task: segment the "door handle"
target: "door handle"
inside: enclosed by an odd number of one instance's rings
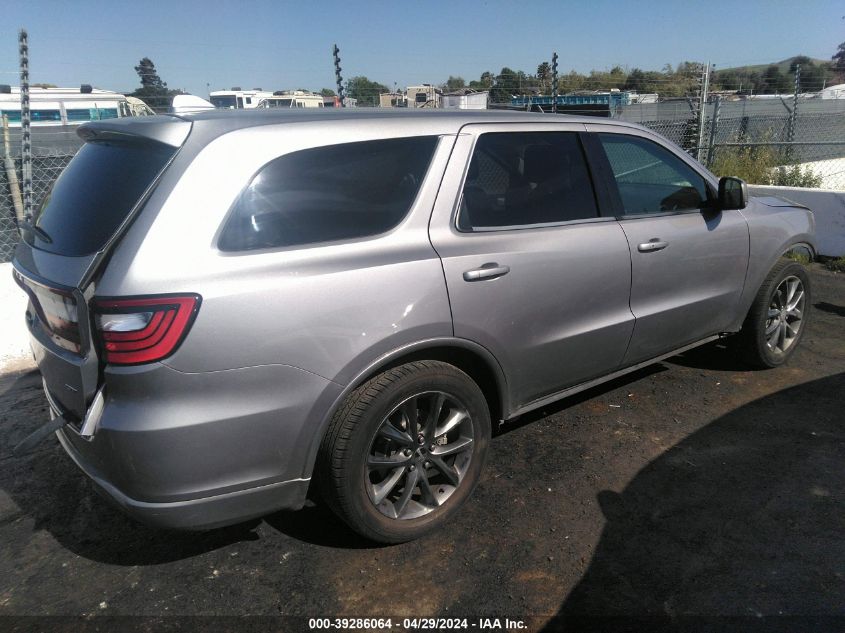
[[[668,246],[668,242],[659,240],[658,238],[654,238],[648,242],[639,244],[638,247],[638,251],[643,253],[658,251],[664,249]]]
[[[487,263],[479,268],[467,271],[463,273],[463,279],[466,281],[474,281],[497,278],[506,274],[510,271],[510,267],[506,265],[499,265],[496,263]]]

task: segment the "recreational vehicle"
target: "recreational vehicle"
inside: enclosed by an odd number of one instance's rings
[[[79,89],[69,88],[46,88],[34,87],[30,88],[30,113],[32,127],[71,125],[76,125],[92,121],[133,116],[153,115],[154,113],[142,100],[110,91],[93,88],[89,85],[82,85]],[[20,88],[7,85],[0,85],[0,114],[5,115],[11,127],[20,127],[21,119]]]
[[[263,99],[269,98],[273,96],[273,92],[263,91],[259,88],[251,90],[243,90],[237,86],[229,90],[212,91],[209,95],[209,100],[213,103],[216,108],[227,109],[250,109],[258,107],[259,102]]]

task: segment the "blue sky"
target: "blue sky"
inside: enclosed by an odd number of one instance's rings
[[[777,61],[799,53],[828,60],[845,37],[845,4],[841,0],[767,1],[619,1],[599,0],[563,2],[517,0],[396,2],[358,1],[203,1],[195,0],[126,2],[7,0],[0,29],[0,83],[17,84],[17,28],[27,27],[31,43],[31,81],[73,86],[85,83],[112,90],[133,90],[139,82],[133,68],[142,56],[150,57],[169,86],[204,96],[207,84],[214,90],[234,86],[280,89],[334,87],[331,44],[340,45],[344,78],[363,74],[390,87],[443,82],[451,74],[471,80],[486,70],[496,73],[504,66],[532,72],[557,49],[562,72],[620,67],[655,69],[684,60],[711,61],[721,67]]]

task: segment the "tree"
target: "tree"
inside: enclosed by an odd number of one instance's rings
[[[545,61],[537,66],[537,77],[540,83],[541,92],[545,93],[548,92],[548,87],[552,77],[552,72],[550,64]]]
[[[837,50],[831,58],[832,62],[832,70],[839,75],[839,79],[845,81],[845,41],[839,45]]]
[[[624,89],[640,92],[646,92],[645,74],[640,68],[634,68],[628,75],[624,84]]]
[[[166,91],[167,87],[166,83],[162,81],[158,74],[154,64],[149,58],[145,57],[140,60],[139,65],[134,68],[140,79],[142,89],[162,90]]]
[[[443,88],[446,92],[456,92],[462,90],[466,88],[466,84],[465,80],[461,77],[455,77],[450,75]]]
[[[790,80],[789,76],[782,74],[778,66],[773,64],[765,70],[760,79],[760,83],[757,87],[757,92],[773,94],[790,92]]]
[[[143,100],[156,112],[166,112],[170,106],[173,96],[181,94],[185,94],[180,90],[171,90],[167,88],[167,84],[160,78],[153,62],[149,58],[145,57],[140,60],[139,65],[134,68],[139,77],[142,86],[130,95]]]
[[[480,91],[484,91],[488,90],[493,86],[494,82],[494,76],[488,71],[484,71],[481,75],[479,80],[474,80],[469,83],[469,88],[475,90]]]
[[[490,101],[494,103],[505,103],[510,102],[511,98],[521,92],[520,87],[520,81],[524,75],[521,71],[517,72],[507,67],[503,67],[495,80],[495,84],[490,89]]]
[[[336,96],[336,94],[334,90],[327,88],[322,88],[319,92],[320,95],[324,97],[332,97]]]
[[[358,76],[350,78],[346,83],[346,95],[357,100],[357,105],[366,107],[371,106],[377,106],[379,102],[379,94],[391,92],[387,86],[370,80],[365,76]]]

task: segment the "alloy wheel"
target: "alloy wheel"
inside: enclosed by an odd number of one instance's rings
[[[779,284],[772,298],[767,314],[767,319],[765,329],[765,336],[768,348],[777,353],[785,353],[794,343],[798,338],[803,324],[805,301],[805,294],[803,284],[797,276],[788,276]]]
[[[474,436],[473,424],[467,408],[457,397],[441,391],[428,391],[407,398],[393,409],[382,421],[371,442],[367,455],[365,484],[369,499],[380,512],[389,518],[403,520],[419,518],[435,510],[446,502],[460,486],[467,472],[473,454]]]

